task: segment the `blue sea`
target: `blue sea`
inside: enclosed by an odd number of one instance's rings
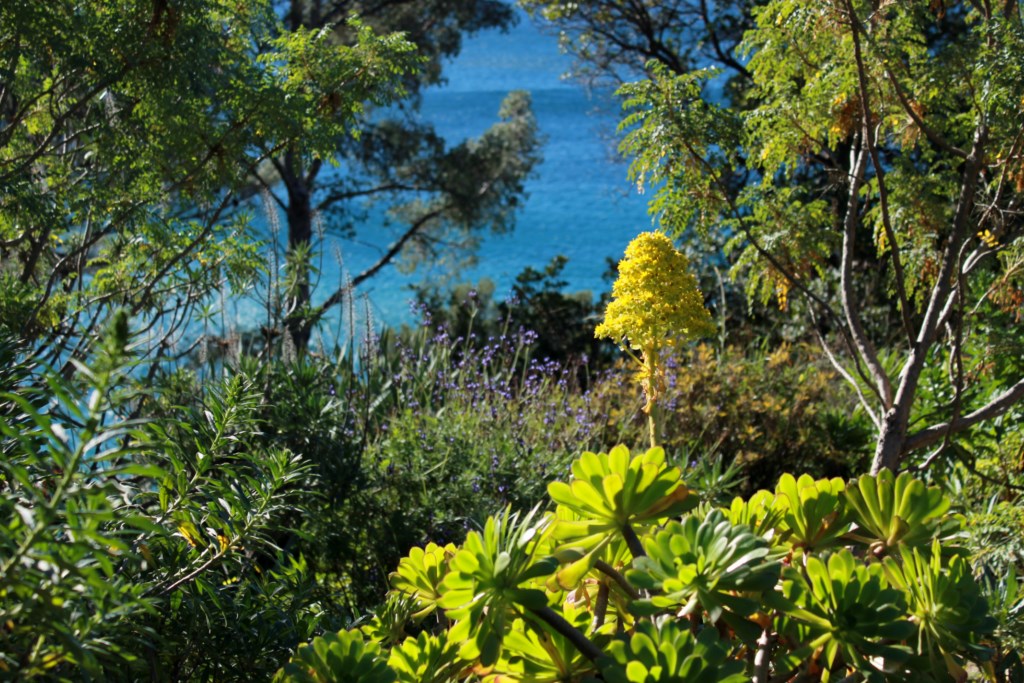
[[[606,258],[620,259],[629,239],[651,227],[646,201],[627,180],[627,166],[616,153],[619,104],[611,92],[587,93],[580,84],[563,79],[571,59],[559,52],[557,36],[543,32],[523,13],[518,24],[506,33],[490,31],[466,39],[462,51],[445,69],[446,85],[428,90],[422,100],[422,116],[453,144],[465,138],[478,136],[496,121],[501,100],[512,90],[529,90],[540,130],[547,141],[542,150],[544,161],[527,186],[528,196],[511,233],[502,235],[484,234],[474,267],[460,271],[453,282],[475,282],[486,276],[496,284],[495,297],[500,300],[509,294],[515,276],[528,266],[541,269],[559,254],[569,258],[562,275],[569,291],[589,290],[596,296],[610,286],[601,276],[607,269]],[[377,323],[392,325],[414,322],[410,310],[411,284],[426,280],[437,282],[449,277],[448,264],[436,268],[424,267],[405,275],[392,266],[361,286]],[[324,256],[319,288],[313,299],[326,297],[342,278],[335,255],[340,251],[344,270],[353,275],[373,263],[389,242],[390,233],[378,225],[362,225],[357,243],[328,237],[321,246]],[[236,309],[236,325],[252,327],[246,317],[257,314],[246,305]]]

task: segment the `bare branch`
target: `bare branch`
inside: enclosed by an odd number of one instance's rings
[[[416,236],[429,222],[442,214],[449,207],[445,205],[425,214],[412,223],[409,227],[387,250],[375,263],[361,272],[349,282],[339,288],[311,313],[311,319],[315,321],[322,317],[330,308],[342,302],[347,294],[355,287],[375,275],[394,260],[408,242]]]
[[[877,429],[881,430],[882,425],[879,417],[875,412],[861,389],[860,384],[846,369],[839,361],[823,336],[816,328],[815,333],[821,347],[834,368],[854,389],[858,397],[859,402]]]
[[[921,430],[907,437],[904,443],[904,453],[930,446],[944,438],[946,434],[957,434],[981,422],[995,418],[1005,413],[1018,402],[1024,399],[1024,377],[1014,385],[994,398],[984,406],[962,417]]]
[[[859,192],[863,179],[868,153],[862,148],[856,155],[851,173],[850,185],[845,219],[841,259],[840,286],[841,298],[847,326],[851,334],[858,353],[867,366],[875,383],[876,390],[884,408],[889,408],[892,404],[892,388],[890,380],[879,360],[876,350],[864,330],[855,301],[856,297],[853,290],[853,265],[856,231],[858,222]]]
[[[752,74],[748,69],[729,54],[723,50],[713,21],[708,10],[707,0],[700,0],[700,13],[715,53],[721,62],[735,70],[747,79],[752,79]]]

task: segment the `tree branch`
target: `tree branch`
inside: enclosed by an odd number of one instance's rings
[[[899,244],[892,226],[888,203],[888,194],[885,179],[885,170],[879,161],[876,139],[876,130],[872,119],[866,73],[860,41],[860,22],[856,20],[852,0],[847,0],[846,4],[851,17],[852,33],[863,119],[863,134],[878,184],[880,206],[883,226],[893,262],[895,284],[899,300],[902,321],[908,344],[912,344],[914,339],[909,302],[905,287],[905,278]]]
[[[711,19],[707,4],[707,0],[700,0],[700,14],[715,52],[721,62],[735,70],[748,80],[752,79],[752,74],[747,68],[722,49],[717,32]]]
[[[961,432],[979,423],[1002,415],[1024,398],[1024,377],[1014,385],[994,398],[984,406],[962,417],[921,430],[907,437],[904,443],[904,453],[933,445],[944,437],[947,433],[954,434]]]
[[[872,408],[855,377],[852,376],[841,364],[822,334],[815,328],[815,334],[821,347],[832,365],[844,379],[849,384],[853,387],[858,397],[859,402],[877,429],[881,431],[882,425],[879,417]]]
[[[841,260],[840,285],[841,299],[846,320],[846,325],[851,334],[858,353],[864,361],[874,381],[877,392],[884,408],[888,409],[892,404],[892,387],[889,378],[881,364],[876,351],[864,330],[856,304],[853,288],[853,260],[855,248],[856,229],[858,221],[859,191],[863,180],[867,157],[867,151],[862,149],[857,153],[852,169],[845,220]]]
[[[345,296],[354,288],[363,282],[372,277],[389,264],[399,254],[406,244],[418,234],[428,222],[440,216],[449,206],[445,205],[425,214],[416,220],[387,250],[374,264],[364,270],[349,282],[339,288],[311,313],[310,319],[314,322],[322,317],[329,309],[343,301]]]

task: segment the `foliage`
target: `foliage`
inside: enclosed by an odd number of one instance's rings
[[[368,102],[385,103],[399,90],[403,74],[415,66],[411,45],[396,35],[377,36],[353,19],[351,45],[340,48],[319,31],[284,31],[270,1],[246,0],[228,5],[218,0],[190,0],[178,3],[72,2],[62,0],[42,6],[21,3],[0,7],[0,61],[5,65],[0,90],[0,240],[4,244],[0,299],[4,327],[42,346],[52,364],[84,359],[102,323],[122,305],[155,327],[151,350],[176,341],[194,309],[225,283],[238,290],[251,282],[261,264],[257,246],[246,230],[246,215],[227,217],[246,176],[273,150],[287,145],[297,156],[312,159],[328,153],[349,130]]]
[[[332,359],[309,355],[286,361],[263,362],[243,352],[237,359],[208,357],[209,365],[178,373],[160,389],[167,404],[193,405],[212,373],[247,376],[260,391],[261,445],[302,453],[317,475],[306,487],[315,497],[305,502],[310,513],[289,520],[295,530],[276,538],[279,545],[303,554],[322,580],[317,599],[336,617],[352,619],[378,603],[387,588],[387,575],[410,548],[433,539],[441,543],[460,542],[470,530],[482,524],[495,501],[525,511],[544,498],[546,484],[567,470],[578,443],[598,442],[603,427],[578,381],[586,367],[578,363],[561,363],[535,358],[537,335],[526,330],[487,338],[475,328],[458,337],[441,323],[428,319],[423,326],[398,334],[386,331],[380,338],[370,329],[355,352],[340,351]]]
[[[687,629],[682,629],[674,622],[666,620],[657,625],[650,622],[642,623],[628,641],[618,640],[610,646],[611,655],[618,666],[606,666],[605,676],[608,681],[617,683],[696,682],[740,683],[745,680],[742,663],[729,659],[727,651],[720,643],[714,631],[708,629],[695,636]]]
[[[562,49],[575,57],[571,75],[590,84],[620,83],[643,73],[652,60],[679,74],[710,63],[736,71],[737,80],[750,75],[735,54],[736,47],[751,24],[750,10],[759,3],[748,0],[594,0],[584,3],[571,0],[520,0],[519,4],[534,16],[552,24],[557,29]]]
[[[845,489],[843,481],[837,478],[817,481],[805,474],[797,478],[787,473],[781,476],[775,490],[776,502],[774,506],[781,514],[780,522],[786,542],[798,550],[809,549],[817,552],[835,544],[849,529],[843,494]]]
[[[956,532],[963,525],[961,520],[945,516],[951,503],[939,487],[927,487],[907,472],[895,476],[888,470],[873,477],[864,475],[856,481],[856,486],[849,488],[846,498],[850,507],[852,519],[858,527],[855,533],[861,541],[870,545],[872,552],[879,555],[890,552],[897,547],[910,548],[924,544],[933,538],[941,538]]]
[[[897,643],[910,640],[916,633],[915,624],[908,619],[906,599],[897,587],[887,586],[881,565],[872,563],[865,564],[857,560],[849,550],[844,548],[823,558],[815,556],[806,558],[803,573],[793,569],[786,572],[784,595],[796,607],[786,610],[793,620],[784,631],[787,636],[799,638],[807,644],[792,653],[793,658],[820,657],[820,665],[829,672],[834,670],[837,659],[870,678],[881,679],[884,672],[872,659],[895,671],[909,658],[910,648]]]
[[[336,138],[330,152],[312,160],[290,145],[269,150],[270,162],[250,169],[251,193],[262,190],[266,208],[286,214],[283,291],[277,292],[272,326],[300,351],[306,349],[316,324],[341,304],[354,288],[393,264],[410,270],[423,261],[447,261],[453,271],[471,257],[482,230],[504,232],[511,229],[524,192],[524,183],[539,161],[539,138],[528,92],[510,92],[499,107],[497,121],[479,137],[450,143],[430,124],[417,117],[423,89],[442,82],[445,60],[459,54],[463,37],[485,29],[507,29],[516,19],[511,7],[497,0],[427,0],[420,2],[351,3],[340,0],[288,0],[280,4],[285,27],[321,35],[333,46],[357,45],[360,33],[337,22],[352,11],[381,33],[400,32],[419,54],[418,69],[399,74],[398,106],[378,109],[355,123],[355,136]],[[326,229],[343,238],[374,242],[380,249],[380,259],[346,281],[330,284],[334,289],[315,303],[311,295],[318,284],[313,259]],[[370,215],[378,228],[370,235],[365,228]]]
[[[767,590],[772,590],[778,581],[781,564],[778,558],[770,557],[771,546],[764,538],[757,536],[745,525],[733,525],[720,510],[712,510],[703,521],[692,514],[680,522],[672,521],[645,541],[646,556],[634,558],[633,568],[625,574],[637,587],[652,592],[652,597],[636,601],[633,608],[635,612],[655,613],[671,609],[680,617],[705,611],[710,622],[715,623],[722,619],[738,634],[753,642],[760,630],[747,620],[758,608],[757,598]]]
[[[1021,286],[1017,258],[1021,223],[1014,218],[1021,196],[1020,100],[1024,95],[1024,72],[1012,58],[1024,41],[1024,24],[1018,2],[995,6],[970,2],[878,4],[849,0],[821,3],[774,0],[751,9],[753,24],[737,51],[753,86],[740,99],[721,98],[712,86],[719,72],[652,64],[647,80],[622,87],[627,112],[622,150],[633,158],[632,173],[639,182],[659,187],[651,208],[671,232],[729,235],[734,271],[746,278],[750,297],[775,298],[783,310],[797,292],[802,303],[792,309],[810,323],[835,368],[855,387],[862,407],[878,433],[872,470],[897,468],[909,452],[935,445],[1009,410],[1024,394],[1020,372],[1010,373],[982,396],[969,389],[974,356],[989,340],[991,319],[1005,323],[1005,304]],[[936,368],[947,351],[950,371],[936,376],[951,399],[925,423],[912,422],[926,370]],[[879,301],[888,309],[880,322],[872,319]]]
[[[0,544],[4,556],[0,582],[0,618],[2,622],[0,665],[9,677],[185,677],[227,680],[267,674],[279,667],[283,654],[312,635],[319,620],[302,560],[283,558],[272,541],[287,513],[297,511],[296,486],[308,477],[308,467],[289,451],[255,448],[254,394],[241,378],[225,383],[188,422],[133,417],[149,399],[132,381],[133,368],[127,315],[121,312],[100,342],[94,363],[79,366],[75,381],[49,371],[17,367],[7,375],[0,426],[4,458],[0,465]]]
[[[575,588],[584,574],[593,567],[600,551],[613,540],[622,540],[635,556],[643,553],[637,535],[637,527],[649,526],[672,515],[693,507],[694,501],[688,498],[688,490],[682,485],[680,469],[667,465],[664,450],[653,448],[645,454],[631,457],[627,448],[620,446],[606,454],[585,452],[572,466],[573,480],[570,485],[556,480],[547,487],[552,500],[571,514],[561,515],[552,530],[552,539],[562,542],[562,547],[582,549],[585,554],[558,573],[558,583],[565,589]]]
[[[931,659],[930,666],[938,669],[940,657],[953,677],[962,677],[964,672],[955,662],[952,651],[961,647],[972,649],[981,656],[988,654],[975,635],[992,632],[995,620],[988,614],[989,608],[966,560],[961,557],[952,557],[947,568],[942,566],[941,550],[936,539],[925,556],[917,549],[900,548],[902,563],[889,556],[883,564],[890,582],[901,589],[908,598],[908,610],[913,614],[919,629],[918,651]]]
[[[748,502],[738,499],[725,510],[705,506],[689,512],[679,505],[679,475],[666,468],[659,450],[632,457],[624,448],[610,454],[585,454],[574,465],[572,482],[551,484],[551,494],[560,506],[557,513],[517,515],[508,511],[491,518],[443,563],[437,546],[414,551],[402,563],[391,594],[417,599],[422,586],[424,603],[435,602],[445,609],[445,619],[418,622],[427,634],[402,646],[405,654],[394,655],[397,644],[368,630],[371,646],[384,648],[376,663],[441,658],[446,674],[430,679],[437,682],[520,679],[557,681],[772,680],[836,679],[865,680],[954,680],[968,664],[990,668],[993,652],[989,645],[996,624],[956,542],[924,514],[906,516],[912,536],[929,537],[927,546],[903,547],[878,561],[857,533],[832,534],[823,529],[849,530],[828,509],[848,509],[864,489],[892,487],[891,478],[868,485],[869,476],[848,488],[838,481],[789,480],[774,496],[767,492]],[[579,553],[564,547],[578,542],[582,549],[607,546],[621,534],[631,509],[648,511],[647,519],[670,518],[663,525],[637,526],[642,548],[627,547],[624,557],[589,563],[571,587],[556,579],[561,569],[578,561]],[[914,499],[922,509],[945,510],[949,500],[926,497]],[[423,566],[433,578],[425,582],[407,580],[412,566]],[[804,533],[792,534],[794,508],[807,507],[801,517]],[[756,528],[732,519],[745,505]],[[828,547],[803,544],[801,538],[831,538]],[[597,511],[620,525],[588,521]],[[631,490],[644,502],[629,503]],[[411,671],[403,663],[393,671]]]
[[[662,416],[659,443],[682,461],[689,461],[688,480],[703,468],[735,469],[736,484],[748,495],[761,488],[773,488],[783,471],[804,472],[817,477],[848,477],[862,470],[869,453],[871,424],[855,408],[856,398],[850,389],[839,382],[833,370],[806,346],[784,344],[772,349],[746,351],[729,347],[716,352],[710,345],[676,351],[663,359],[666,387],[660,406]],[[591,402],[597,414],[605,416],[609,427],[602,447],[609,447],[617,441],[645,441],[647,432],[635,393],[624,378],[632,369],[620,366],[602,374],[592,383]]]
[[[519,330],[537,333],[533,356],[559,362],[584,361],[589,372],[602,369],[611,359],[607,345],[597,340],[593,333],[593,320],[601,308],[589,291],[565,292],[566,281],[560,278],[568,260],[563,256],[557,256],[541,270],[529,266],[517,275],[508,298],[498,302],[494,296],[495,284],[485,277],[476,283],[463,283],[445,290],[427,285],[414,287],[420,316],[446,328],[450,336],[481,341]]]
[[[379,647],[374,643],[365,643],[357,631],[342,631],[335,634],[329,633],[314,639],[311,643],[301,646],[288,664],[274,677],[274,681],[284,681],[310,683],[325,683],[338,680],[340,675],[344,674],[344,680],[354,683],[394,683],[397,679],[395,672],[379,659]]]

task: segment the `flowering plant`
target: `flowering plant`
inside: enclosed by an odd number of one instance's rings
[[[688,258],[676,249],[669,238],[659,232],[644,232],[631,241],[619,266],[619,274],[613,286],[612,300],[607,307],[604,320],[595,330],[596,337],[615,340],[640,366],[637,376],[644,390],[646,399],[644,410],[650,416],[657,400],[664,388],[664,372],[658,363],[661,350],[674,345],[680,340],[694,339],[714,333],[714,327],[695,278],[690,272]],[[654,420],[651,416],[651,439],[653,447],[656,441]]]

